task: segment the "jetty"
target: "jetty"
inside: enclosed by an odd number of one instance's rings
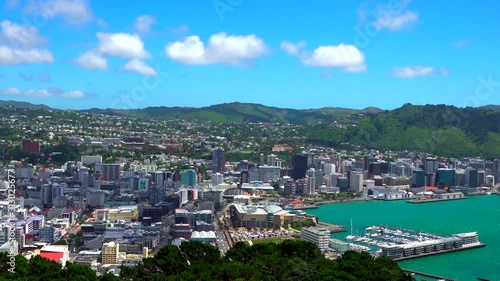
[[[421,276],[433,278],[438,280],[453,281],[459,281],[457,280],[448,278],[432,274],[421,272],[413,270],[401,268],[402,271],[412,274],[416,274]]]
[[[347,231],[344,226],[340,225],[338,225],[322,222],[318,222],[317,225],[317,227],[325,228],[329,230],[331,234],[332,233],[336,233],[345,232]]]

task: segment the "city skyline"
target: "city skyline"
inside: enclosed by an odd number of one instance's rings
[[[499,96],[494,94],[499,85],[498,58],[493,54],[500,44],[495,34],[499,24],[494,20],[499,4],[478,6],[471,1],[463,1],[449,5],[406,0],[375,3],[371,1],[355,1],[339,4],[324,2],[283,4],[276,2],[227,1],[223,0],[175,3],[171,0],[146,6],[132,1],[117,14],[110,3],[79,0],[15,1],[9,0],[1,7],[0,74],[0,99],[23,101],[64,109],[109,108],[143,108],[151,106],[177,106],[200,107],[236,101],[299,109],[329,107],[363,108],[373,106],[385,109],[394,109],[406,103],[419,104],[446,104],[458,106],[481,106],[500,103]]]

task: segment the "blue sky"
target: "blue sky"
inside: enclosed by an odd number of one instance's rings
[[[147,1],[112,0],[104,1],[64,0],[5,0],[0,13],[0,99],[25,101],[45,104],[60,109],[109,108],[141,108],[149,106],[204,106],[233,101],[259,103],[271,106],[298,108],[338,107],[361,108],[372,106],[393,110],[405,103],[422,104],[450,104],[463,107],[500,103],[500,38],[498,34],[500,5],[494,1],[481,4],[467,0],[445,1],[401,0],[379,1],[321,1],[209,0],[205,1],[183,0]]]

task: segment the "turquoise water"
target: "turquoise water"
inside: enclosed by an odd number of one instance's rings
[[[308,214],[319,216],[320,221],[343,225],[350,231],[350,224],[351,218],[353,223],[353,234],[359,231],[360,236],[364,234],[364,229],[369,226],[382,224],[418,230],[443,235],[448,235],[459,233],[477,231],[481,242],[486,243],[486,247],[467,250],[420,258],[399,262],[400,267],[437,275],[462,281],[475,280],[479,277],[500,281],[500,196],[496,195],[488,196],[473,196],[468,199],[418,204],[412,204],[405,201],[380,201],[376,200],[325,205],[321,206],[317,209],[307,210]],[[343,232],[331,235],[341,240],[350,233]]]

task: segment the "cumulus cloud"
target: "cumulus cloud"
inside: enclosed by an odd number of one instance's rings
[[[43,70],[38,74],[31,74],[19,73],[18,77],[26,81],[39,81],[47,83],[51,81],[51,77],[49,73],[47,71]]]
[[[82,98],[87,97],[85,93],[79,90],[72,91],[66,92],[58,88],[40,89],[21,90],[21,89],[13,87],[11,88],[0,90],[0,96],[10,96],[33,97],[50,97],[73,98]]]
[[[297,43],[293,43],[285,41],[283,41],[280,45],[281,49],[282,49],[287,53],[291,55],[296,55],[305,47],[306,43],[305,41],[301,41]]]
[[[133,59],[127,63],[123,68],[123,70],[130,72],[134,72],[147,76],[157,76],[157,72],[151,67],[144,62],[138,59]]]
[[[3,20],[0,24],[2,31],[0,35],[0,64],[14,65],[17,64],[42,63],[52,63],[54,60],[53,54],[49,50],[42,48],[46,40],[40,36],[37,28],[33,26],[31,27],[18,25],[7,20]]]
[[[407,66],[405,67],[395,67],[393,71],[393,76],[400,78],[406,79],[418,77],[427,76],[439,75],[444,76],[449,74],[449,71],[447,69],[443,69],[439,71],[432,67],[424,66]]]
[[[89,6],[88,0],[56,0],[58,1],[50,0],[30,0],[27,4],[24,9],[24,13],[28,15],[36,15],[50,19],[59,16],[63,18],[68,24],[73,25],[79,25],[87,23],[92,20],[93,16],[92,11]]]
[[[178,41],[168,44],[165,48],[166,55],[173,60],[183,64],[201,65],[214,64],[243,65],[245,62],[259,58],[267,53],[267,48],[263,40],[254,35],[231,35],[229,36],[225,33],[219,33],[211,36],[206,46],[198,36],[190,36],[182,41]]]
[[[384,4],[377,5],[373,10],[365,7],[360,7],[358,10],[358,18],[361,26],[369,22],[373,23],[378,30],[398,31],[411,26],[419,21],[419,15],[414,11],[408,10],[408,7],[412,0],[401,0],[397,1],[392,1],[391,3],[383,5]]]
[[[85,98],[85,93],[83,91],[79,90],[74,90],[76,91],[65,92],[60,94],[60,97],[65,98]]]
[[[294,56],[298,56],[303,64],[307,66],[311,66],[327,68],[338,68],[348,72],[361,72],[366,70],[365,57],[363,53],[355,46],[342,43],[338,45],[334,45],[320,46],[311,53],[302,50],[306,43],[302,41],[296,44],[285,41],[281,43],[281,48],[287,53]]]
[[[156,24],[156,18],[152,16],[148,15],[142,15],[137,17],[135,22],[134,27],[137,33],[142,34],[146,34],[150,32],[153,25]]]
[[[73,61],[76,63],[76,64],[84,68],[94,70],[104,70],[108,69],[108,63],[107,59],[100,54],[93,50],[83,53],[81,53],[79,57]]]
[[[125,33],[97,33],[97,37],[99,41],[98,51],[103,54],[122,57],[127,58],[146,58],[151,56],[144,48],[144,44],[140,37],[137,35]]]

